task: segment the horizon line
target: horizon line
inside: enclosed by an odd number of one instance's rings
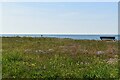
[[[60,34],[65,35],[119,35],[119,33],[115,34],[117,33],[0,33],[1,34],[50,34],[48,35],[53,34],[57,35],[56,34],[62,35]]]

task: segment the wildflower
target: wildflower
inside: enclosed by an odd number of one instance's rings
[[[118,55],[115,55],[116,58],[118,58]]]
[[[46,66],[44,64],[43,69],[46,69]]]
[[[76,63],[76,65],[79,65],[79,63]]]
[[[35,66],[35,64],[30,64],[33,66]]]
[[[82,61],[81,64],[84,64]]]
[[[100,54],[104,54],[104,51],[98,51],[95,53],[99,55]]]
[[[12,77],[15,78],[15,76]]]

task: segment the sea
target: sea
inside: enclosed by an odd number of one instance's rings
[[[100,34],[95,35],[97,34],[93,35],[88,35],[84,34],[86,35],[82,34],[0,34],[1,37],[43,37],[56,38],[67,38],[81,40],[100,40],[100,37],[115,37],[116,40],[118,40],[118,35],[114,35],[112,34],[110,35],[106,34],[108,35],[102,34],[98,35]]]

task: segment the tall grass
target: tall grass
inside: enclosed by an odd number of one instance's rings
[[[114,42],[110,41],[111,42],[92,40],[76,40],[68,39],[48,38],[34,38],[28,37],[18,38],[20,37],[6,38],[5,37],[1,39],[3,40],[2,44],[3,46],[2,55],[3,55],[2,58],[3,64],[2,69],[3,73],[2,74],[3,78],[43,78],[47,79],[66,78],[81,78],[83,79],[90,78],[94,79],[99,78],[107,78],[105,79],[113,78],[117,78],[119,77],[118,73],[119,71],[118,64],[118,60],[119,58],[117,54],[118,54],[118,42]],[[98,54],[97,55],[98,51],[100,51],[104,53]]]

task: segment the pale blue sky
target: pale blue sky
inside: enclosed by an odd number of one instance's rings
[[[46,2],[45,3],[39,2],[38,3],[32,2],[21,2],[15,3],[2,3],[2,33],[59,33],[65,33],[92,34],[117,34],[118,32],[118,7],[117,2],[102,2],[104,3],[96,2],[71,2],[67,3],[63,2],[64,3],[56,2],[57,3],[53,2],[54,3]]]

